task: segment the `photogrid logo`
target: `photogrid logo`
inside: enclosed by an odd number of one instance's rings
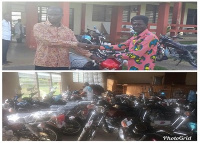
[[[192,140],[192,136],[181,136],[175,137],[177,136],[172,137],[168,136],[164,136],[163,139],[169,141],[191,141]]]

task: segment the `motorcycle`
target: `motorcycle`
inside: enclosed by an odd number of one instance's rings
[[[120,105],[112,105],[105,100],[101,98],[100,98],[95,105],[92,105],[87,108],[89,108],[92,110],[90,115],[89,113],[89,118],[82,131],[78,139],[80,141],[93,140],[94,136],[95,138],[96,130],[100,127],[102,127],[103,130],[108,133],[112,133],[116,131],[117,131],[120,126],[120,121],[125,117],[132,117],[136,115],[134,114],[137,114],[136,110],[135,110],[128,106]]]
[[[96,49],[98,50],[91,50],[91,52],[94,56],[95,55],[100,58],[104,60],[97,65],[99,65],[99,69],[102,70],[122,70],[123,66],[126,66],[127,62],[127,60],[124,60],[120,58],[115,58],[111,57],[111,58],[108,56],[112,56],[114,54],[119,54],[124,53],[126,52],[126,48],[124,51],[114,51],[102,50]]]
[[[77,40],[80,42],[89,44],[98,45],[103,45],[106,38],[105,38],[104,34],[99,32],[99,30],[95,27],[97,26],[94,26],[94,30],[88,29],[87,27],[87,32],[83,35],[77,36]]]
[[[157,60],[161,61],[164,56],[170,57],[168,56],[170,56],[174,58],[175,60],[179,60],[179,62],[175,65],[178,65],[184,60],[190,63],[192,66],[197,67],[197,45],[187,45],[181,44],[172,40],[170,37],[164,35],[160,35],[160,37],[159,41],[160,45],[158,46],[157,55]]]
[[[77,102],[72,102],[68,103],[71,109],[65,114],[65,127],[64,125],[61,129],[63,134],[72,136],[73,135],[79,135],[82,130],[85,123],[86,123],[89,112],[87,108],[87,105],[91,104],[91,101],[81,101]]]
[[[85,125],[79,137],[78,136],[78,141],[84,141],[93,140],[94,137],[96,133],[97,128],[99,128],[101,124],[105,124],[104,126],[108,128],[106,125],[107,125],[105,119],[107,106],[109,106],[107,102],[104,100],[98,100],[96,104],[94,106],[94,104],[87,106],[87,108],[92,110],[86,124]]]
[[[41,141],[57,141],[62,140],[62,135],[59,128],[61,128],[64,124],[65,116],[61,113],[59,113],[51,111],[37,111],[39,112],[27,113],[20,113],[9,115],[7,117],[7,121],[4,121],[3,128],[3,140],[6,141],[17,141],[22,140]]]
[[[167,140],[167,138],[181,137],[186,139],[188,137],[192,137],[189,139],[194,140],[196,140],[197,134],[196,136],[197,126],[197,119],[194,113],[195,113],[196,108],[184,108],[183,112],[177,112],[181,114],[175,118],[173,122],[168,125],[161,126],[157,126],[153,125],[149,122],[148,123],[145,119],[147,116],[146,112],[143,112],[140,116],[140,118],[136,118],[130,119],[125,118],[121,123],[121,127],[119,130],[119,135],[120,139],[125,141],[129,140],[144,141],[154,141],[158,140],[160,141]],[[180,111],[180,107],[179,109],[175,110]]]
[[[49,93],[43,97],[42,102],[50,105],[65,105],[66,103],[67,102],[62,99],[62,95],[54,95],[54,94],[56,91],[56,87],[52,87]]]
[[[22,97],[23,94],[18,94],[12,99],[6,99],[3,105],[4,106],[6,107],[9,112],[29,112],[36,111],[47,108],[50,106],[42,102],[38,101],[32,99],[32,95],[33,96],[37,93],[33,93],[32,92],[31,97],[25,98],[23,98],[23,100],[19,102],[18,99]]]

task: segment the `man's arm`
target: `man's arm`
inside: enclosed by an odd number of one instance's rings
[[[157,47],[158,39],[156,39],[156,38],[152,36],[149,36],[147,37],[140,43],[135,43],[135,45],[133,45],[133,51],[132,51],[125,53],[121,54],[117,54],[116,56],[121,58],[124,59],[130,59],[141,58],[145,53],[150,54],[151,54],[152,50],[155,50],[153,49],[156,45]]]
[[[129,45],[131,41],[131,39],[129,39],[125,42],[117,45],[106,45],[100,46],[100,49],[103,50],[123,50],[129,47]]]
[[[78,42],[74,41],[66,41],[59,39],[55,37],[51,38],[50,36],[46,36],[50,34],[49,33],[47,29],[40,23],[35,25],[34,24],[33,33],[34,31],[34,36],[37,41],[39,41],[48,46],[58,46],[69,47],[73,47],[77,46]]]

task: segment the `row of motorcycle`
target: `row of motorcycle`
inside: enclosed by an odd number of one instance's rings
[[[126,95],[127,94],[116,95],[109,91],[105,92],[103,96],[99,94],[95,95],[93,101],[88,101],[81,97],[79,95],[78,91],[72,92],[66,91],[59,100],[56,101],[62,100],[66,104],[60,105],[57,101],[57,105],[51,105],[47,108],[40,106],[40,110],[35,111],[32,107],[28,112],[24,110],[15,110],[15,113],[10,113],[10,107],[13,106],[5,102],[3,108],[3,140],[21,140],[44,141],[57,141],[62,140],[62,136],[78,135],[77,141],[90,141],[94,139],[98,129],[102,130],[108,133],[118,133],[118,140],[130,141],[131,140],[146,141],[146,140],[150,141],[163,140],[167,137],[173,138],[174,137],[181,137],[190,140],[197,140],[197,107],[196,102],[183,99],[166,99],[162,96],[158,94],[154,94],[149,98],[145,97],[145,93],[141,93],[139,97]],[[56,99],[53,95],[52,98]]]
[[[179,65],[183,60],[187,62],[196,68],[197,66],[197,46],[198,45],[194,44],[185,45],[173,40],[177,38],[181,39],[180,35],[174,36],[172,40],[172,38],[165,35],[160,35],[156,59],[158,61],[166,60],[171,57],[173,59],[178,61],[176,65]],[[98,63],[94,61],[90,61],[86,58],[70,52],[71,69],[90,70],[122,70],[123,66],[126,66],[127,61],[120,58],[110,58],[111,55],[115,54],[126,53],[128,49],[121,51],[98,50],[90,50],[91,53],[96,56],[102,59],[102,62]],[[96,45],[111,45],[108,43],[106,43],[106,38],[105,34],[101,33],[94,25],[94,29],[92,30],[88,28],[86,33],[82,35],[78,35],[76,36],[78,41],[81,42]],[[131,27],[130,30],[130,37],[133,35],[134,31]]]

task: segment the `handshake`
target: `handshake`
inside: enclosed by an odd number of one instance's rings
[[[95,45],[83,43],[78,43],[78,45],[77,46],[87,50],[91,50],[98,49],[101,47],[99,45]]]

